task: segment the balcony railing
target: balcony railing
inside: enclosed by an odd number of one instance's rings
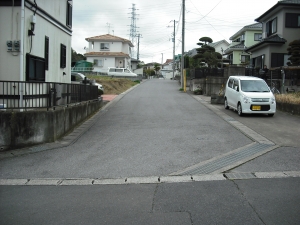
[[[30,82],[8,81],[0,81],[0,110],[18,109],[41,108],[45,108],[48,110],[51,108],[55,109],[55,107],[60,106],[67,106],[70,104],[93,100],[98,100],[98,87],[93,85],[87,84],[73,84],[46,82]]]

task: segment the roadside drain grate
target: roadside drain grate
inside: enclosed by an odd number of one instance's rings
[[[225,173],[224,176],[225,177],[228,179],[232,180],[245,179],[252,179],[257,177],[254,174],[250,173]]]
[[[254,145],[248,146],[244,148],[237,152],[232,153],[216,159],[201,165],[195,168],[191,168],[191,169],[178,174],[176,175],[186,175],[205,174],[209,174],[238,162],[248,157],[256,154],[263,151],[273,145],[262,144],[256,143]]]

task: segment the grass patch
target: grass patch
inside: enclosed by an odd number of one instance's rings
[[[295,92],[297,93],[280,94],[275,95],[276,101],[276,102],[285,103],[296,104],[300,104],[300,92]]]
[[[125,78],[112,78],[107,76],[91,75],[87,75],[88,78],[91,79],[95,80],[98,83],[102,84],[102,85],[104,89],[104,94],[113,94],[117,95],[122,93],[124,92],[133,86],[137,84],[138,83]]]

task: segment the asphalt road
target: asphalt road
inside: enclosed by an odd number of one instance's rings
[[[0,224],[7,224],[300,224],[300,174],[299,117],[279,112],[272,118],[261,116],[252,116],[238,117],[236,112],[226,110],[221,106],[208,104],[209,99],[204,96],[193,96],[179,91],[179,87],[176,81],[152,79],[142,83],[128,92],[117,97],[90,120],[59,142],[0,154]]]

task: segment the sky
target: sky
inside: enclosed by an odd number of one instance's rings
[[[172,37],[174,29],[174,20],[176,21],[175,26],[175,54],[182,54],[182,6],[183,0],[80,0],[73,0],[72,48],[78,53],[84,54],[86,52],[84,48],[88,47],[88,43],[85,39],[89,37],[110,34],[130,40],[130,26],[132,22],[132,8],[135,7],[136,27],[136,34],[140,34],[139,45],[139,59],[145,63],[155,62],[160,63],[173,58],[173,46]],[[255,23],[256,19],[279,1],[277,0],[185,0],[185,13],[184,48],[185,52],[198,47],[199,38],[204,37],[210,37],[215,42],[226,39],[230,44],[229,38],[245,26]],[[137,58],[137,46],[138,38],[135,38],[135,45],[133,58]]]

